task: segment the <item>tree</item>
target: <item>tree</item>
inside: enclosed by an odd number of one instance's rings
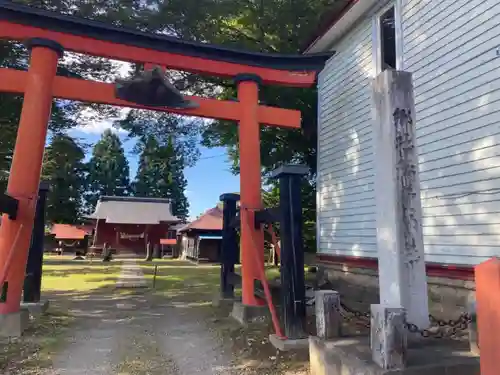
[[[5,93],[0,93],[0,148],[0,192],[6,189],[22,104],[22,96]],[[116,7],[109,7],[109,1],[101,1],[93,0],[82,2],[77,6],[72,1],[52,0],[43,1],[37,0],[15,0],[15,2],[66,14],[70,14],[82,17],[105,20],[112,23],[119,23],[116,19],[120,17],[125,18]],[[59,63],[57,75],[68,76],[109,81],[117,74],[118,66],[107,59],[66,52],[65,57]],[[57,133],[76,125],[78,118],[82,111],[86,111],[91,107],[94,120],[116,115],[116,109],[108,106],[70,102],[66,100],[54,100],[48,129],[52,132]],[[29,64],[29,53],[21,43],[8,41],[0,41],[0,66],[5,67],[26,70]],[[129,17],[132,23],[133,17]]]
[[[185,189],[187,185],[183,170],[184,166],[183,157],[174,146],[173,140],[169,140],[166,145],[161,145],[154,136],[150,136],[139,142],[138,147],[140,154],[139,166],[136,178],[133,184],[133,191],[136,196],[149,197],[158,197],[167,198],[172,201],[172,213],[182,219],[187,219],[189,212],[188,210],[189,206],[185,193]]]
[[[73,138],[65,134],[56,134],[52,138],[45,152],[44,157],[42,175],[42,179],[49,182],[50,189],[47,196],[47,221],[53,223],[75,223],[79,221],[83,210],[83,195],[85,191],[85,168],[84,159],[85,155],[83,147],[76,142]]]
[[[88,164],[88,186],[87,201],[90,206],[95,206],[100,196],[106,195],[111,196],[124,196],[129,195],[130,191],[129,170],[128,162],[123,149],[121,141],[117,135],[108,129],[102,134],[101,138],[95,145],[92,152],[92,156]]]

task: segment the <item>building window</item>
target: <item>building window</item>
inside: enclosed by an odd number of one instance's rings
[[[374,57],[376,74],[388,69],[402,69],[402,62],[401,58],[402,53],[401,42],[400,20],[398,16],[399,7],[394,4],[385,8],[380,12],[376,14],[374,21]]]
[[[382,71],[388,69],[396,69],[396,48],[395,25],[395,10],[394,5],[380,16],[380,21],[379,25],[380,29],[380,37],[381,63]]]

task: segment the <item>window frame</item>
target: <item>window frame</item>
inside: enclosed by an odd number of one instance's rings
[[[381,28],[381,16],[391,8],[394,8],[395,18],[396,59],[396,70],[404,70],[403,49],[403,42],[402,15],[401,8],[402,10],[402,0],[393,0],[385,3],[373,16],[372,24],[373,62],[373,73],[375,77],[382,72],[382,67]]]

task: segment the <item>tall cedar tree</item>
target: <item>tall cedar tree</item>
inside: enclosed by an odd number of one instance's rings
[[[133,186],[133,191],[136,196],[161,198],[169,198],[172,202],[172,213],[182,219],[187,219],[189,212],[189,205],[186,197],[184,193],[187,183],[183,172],[184,166],[183,159],[179,152],[175,149],[172,139],[165,145],[160,145],[155,137],[152,136],[147,138],[139,143],[139,149],[141,150],[138,171]]]
[[[88,184],[87,201],[89,206],[95,207],[99,197],[104,195],[113,196],[126,196],[130,194],[129,167],[120,138],[109,129],[102,134],[101,138],[95,145],[92,152],[92,156],[88,164]]]
[[[45,151],[43,165],[42,176],[42,180],[49,182],[50,188],[47,197],[47,221],[51,223],[75,223],[79,221],[83,210],[83,194],[85,190],[85,166],[84,161],[85,155],[83,147],[78,144],[72,137],[64,134],[56,134],[52,138]]]

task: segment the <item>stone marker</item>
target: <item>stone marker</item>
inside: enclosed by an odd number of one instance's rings
[[[380,294],[380,304],[391,307],[399,306],[405,309],[408,321],[423,329],[429,327],[427,284],[424,255],[420,190],[420,184],[418,174],[418,154],[416,148],[415,125],[415,110],[411,72],[387,70],[375,77],[373,84],[373,96],[374,122],[373,133],[375,156],[375,185],[378,259]]]
[[[342,318],[340,314],[340,297],[338,292],[331,290],[319,290],[315,292],[315,308],[316,322],[317,336],[321,339],[326,340],[330,340],[341,336],[341,328]]]

